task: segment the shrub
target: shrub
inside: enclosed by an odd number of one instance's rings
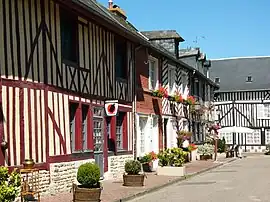
[[[141,163],[138,161],[134,160],[130,160],[126,162],[125,165],[125,172],[129,175],[138,175],[141,170]]]
[[[15,200],[15,199],[19,194],[21,182],[21,177],[19,173],[15,170],[10,174],[8,174],[8,170],[7,168],[2,166],[1,168],[0,166],[0,201],[3,202],[10,202]]]
[[[218,140],[218,152],[221,153],[225,152],[226,148],[226,141],[224,137],[221,139],[223,140],[219,139]]]
[[[152,151],[152,152],[149,153],[144,155],[145,156],[141,157],[138,159],[140,163],[145,164],[143,163],[148,163],[152,162],[152,161],[157,159],[157,157],[156,153]]]
[[[185,152],[180,148],[170,148],[172,149],[167,149],[163,151],[162,151],[158,154],[159,164],[162,166],[172,166],[179,167],[183,166],[184,162],[185,162],[185,158],[188,153],[189,152]]]
[[[100,187],[100,182],[99,184],[100,176],[100,170],[97,164],[91,163],[85,163],[80,166],[77,173],[77,179],[78,181],[81,185],[81,187],[88,188],[96,188]]]
[[[210,155],[214,154],[214,145],[207,143],[203,144],[205,145],[199,145],[198,148],[198,154],[203,155]]]

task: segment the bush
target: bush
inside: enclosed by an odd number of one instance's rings
[[[181,148],[170,148],[172,149],[167,149],[163,151],[162,151],[158,154],[159,164],[162,166],[169,166],[180,167],[184,165],[186,155],[188,155],[188,152],[184,152]]]
[[[210,155],[214,154],[214,145],[207,143],[203,144],[205,145],[199,145],[198,148],[198,154],[203,155]]]
[[[15,199],[19,194],[21,182],[21,177],[19,173],[15,170],[10,174],[8,174],[8,170],[7,168],[2,166],[1,168],[0,166],[0,201],[3,202],[10,202],[15,200]]]
[[[100,187],[100,182],[99,184],[100,176],[100,170],[97,164],[91,163],[85,163],[80,166],[77,173],[77,179],[78,181],[81,185],[81,187],[88,188],[96,188]]]
[[[134,160],[130,160],[126,162],[125,165],[125,172],[129,175],[138,175],[141,170],[141,163],[138,161]]]
[[[223,140],[219,139],[218,140],[218,152],[221,153],[225,152],[226,148],[226,141],[224,137],[221,139]]]

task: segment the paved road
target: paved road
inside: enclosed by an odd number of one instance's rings
[[[270,202],[270,157],[258,156],[256,157],[248,157],[231,163],[201,175],[163,189],[136,199],[132,200],[132,202],[203,202],[253,202],[251,201],[260,202]]]

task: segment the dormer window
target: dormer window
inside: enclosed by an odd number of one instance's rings
[[[253,81],[252,76],[248,76],[246,79],[246,83],[247,82],[249,83]]]
[[[218,77],[215,78],[215,83],[220,83],[220,78]]]

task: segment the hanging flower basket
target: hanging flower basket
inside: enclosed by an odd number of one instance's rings
[[[167,98],[168,97],[168,93],[166,88],[161,87],[158,89],[153,91],[152,94],[154,97],[155,97],[164,98],[162,97]]]

